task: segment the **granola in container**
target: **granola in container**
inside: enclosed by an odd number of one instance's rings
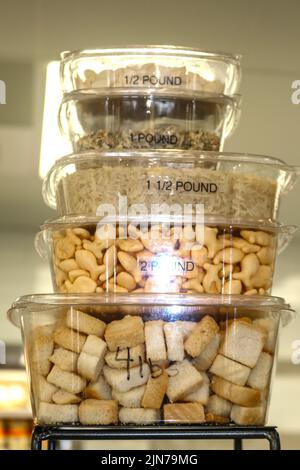
[[[108,149],[171,148],[210,150],[221,150],[225,140],[236,128],[240,115],[239,96],[230,97],[222,95],[205,93],[199,94],[177,92],[173,94],[164,90],[132,90],[127,88],[118,90],[114,89],[108,93],[105,89],[77,91],[64,96],[59,113],[59,123],[63,135],[71,141],[74,151],[79,151],[97,149],[110,150]]]

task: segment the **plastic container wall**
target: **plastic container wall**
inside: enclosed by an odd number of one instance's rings
[[[45,224],[43,231],[38,235],[36,245],[40,253],[46,253],[51,270],[54,292],[73,293],[97,293],[101,295],[105,292],[128,293],[186,293],[264,295],[270,292],[273,280],[275,261],[278,248],[283,248],[290,240],[295,228],[271,224],[265,225],[256,222],[236,223],[214,218],[194,221],[190,219],[172,222],[170,217],[152,219],[140,218],[125,222],[114,220],[109,223],[82,217],[63,219]]]
[[[21,326],[35,423],[50,425],[143,425],[150,424],[162,426],[168,424],[205,423],[251,425],[265,425],[270,398],[271,380],[275,365],[279,326],[282,319],[286,322],[291,314],[291,308],[279,298],[234,296],[177,296],[171,295],[133,296],[57,295],[26,296],[15,303],[9,313],[11,321]]]

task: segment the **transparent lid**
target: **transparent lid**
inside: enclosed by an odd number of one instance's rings
[[[217,295],[185,294],[102,294],[38,294],[22,296],[16,300],[8,311],[8,319],[16,326],[20,326],[20,318],[22,314],[35,312],[40,315],[44,311],[49,313],[49,308],[66,307],[74,306],[81,308],[85,306],[92,307],[116,307],[127,306],[147,308],[152,306],[169,307],[196,307],[200,309],[210,308],[221,309],[225,308],[244,309],[251,311],[272,311],[283,316],[283,322],[285,325],[292,320],[295,312],[291,307],[283,298],[270,296]]]
[[[41,226],[41,230],[52,230],[50,231],[61,230],[71,227],[107,224],[112,223],[122,224],[127,223],[143,223],[141,222],[168,224],[179,224],[186,223],[193,224],[199,222],[195,215],[169,215],[159,214],[157,215],[150,215],[145,220],[145,215],[135,216],[123,216],[121,215],[114,217],[109,216],[101,218],[96,216],[85,216],[81,215],[69,216],[65,216],[52,220],[48,220]],[[277,222],[267,222],[263,220],[253,219],[255,220],[221,217],[213,215],[204,216],[204,223],[209,225],[225,226],[254,229],[275,233],[294,233],[297,229],[297,227],[292,225],[287,226]]]
[[[205,101],[229,105],[232,107],[239,107],[242,98],[240,94],[234,94],[229,96],[221,93],[215,93],[192,90],[182,89],[158,88],[128,88],[118,87],[113,89],[103,88],[83,89],[71,91],[71,92],[63,94],[62,105],[68,102],[96,98],[103,98],[142,97],[148,98],[155,97],[168,98],[173,100],[178,99],[189,99],[195,101]]]
[[[178,149],[142,150],[103,151],[90,151],[66,156],[57,160],[48,173],[43,182],[43,196],[46,204],[53,208],[56,208],[56,195],[57,187],[62,178],[75,172],[77,167],[82,166],[88,169],[96,168],[102,165],[125,165],[129,167],[142,166],[150,168],[158,166],[169,167],[177,167],[183,169],[209,165],[211,169],[218,171],[251,174],[258,174],[275,181],[278,185],[280,191],[286,192],[292,189],[300,172],[300,166],[291,166],[279,159],[272,157],[241,153],[209,152],[190,150],[186,151]]]
[[[239,54],[221,52],[205,51],[195,48],[189,48],[181,46],[165,45],[148,45],[150,46],[132,45],[134,46],[118,47],[111,47],[95,49],[91,49],[71,51],[63,51],[61,54],[61,61],[72,60],[80,58],[110,56],[116,55],[118,56],[130,54],[133,55],[151,55],[156,54],[170,56],[174,56],[194,58],[209,58],[238,64],[240,61],[242,56]]]

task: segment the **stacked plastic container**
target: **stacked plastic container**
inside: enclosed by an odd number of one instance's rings
[[[155,47],[109,49],[62,54],[61,76],[64,95],[59,115],[62,132],[71,141],[75,153],[57,161],[44,181],[43,193],[46,204],[58,210],[60,218],[44,224],[35,242],[39,253],[48,258],[55,294],[27,296],[18,299],[9,312],[10,319],[22,327],[34,416],[38,424],[126,425],[207,423],[251,425],[265,425],[276,356],[279,326],[288,323],[293,311],[283,299],[270,296],[277,253],[288,244],[295,229],[278,223],[280,197],[293,186],[299,170],[275,158],[222,152],[225,140],[236,127],[240,113],[240,98],[237,94],[241,77],[239,57],[177,48]]]

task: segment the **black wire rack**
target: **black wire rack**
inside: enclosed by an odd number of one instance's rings
[[[167,425],[163,426],[96,426],[57,426],[53,427],[47,426],[36,426],[33,431],[32,436],[32,450],[41,450],[44,440],[48,443],[47,450],[55,450],[58,448],[57,444],[61,441],[66,440],[70,441],[87,440],[154,440],[158,439],[175,440],[210,440],[214,439],[219,440],[233,440],[234,444],[234,450],[243,450],[243,440],[248,440],[263,439],[268,441],[270,450],[280,450],[281,447],[279,434],[276,427],[260,426],[238,426],[234,425],[230,426],[198,425]]]

